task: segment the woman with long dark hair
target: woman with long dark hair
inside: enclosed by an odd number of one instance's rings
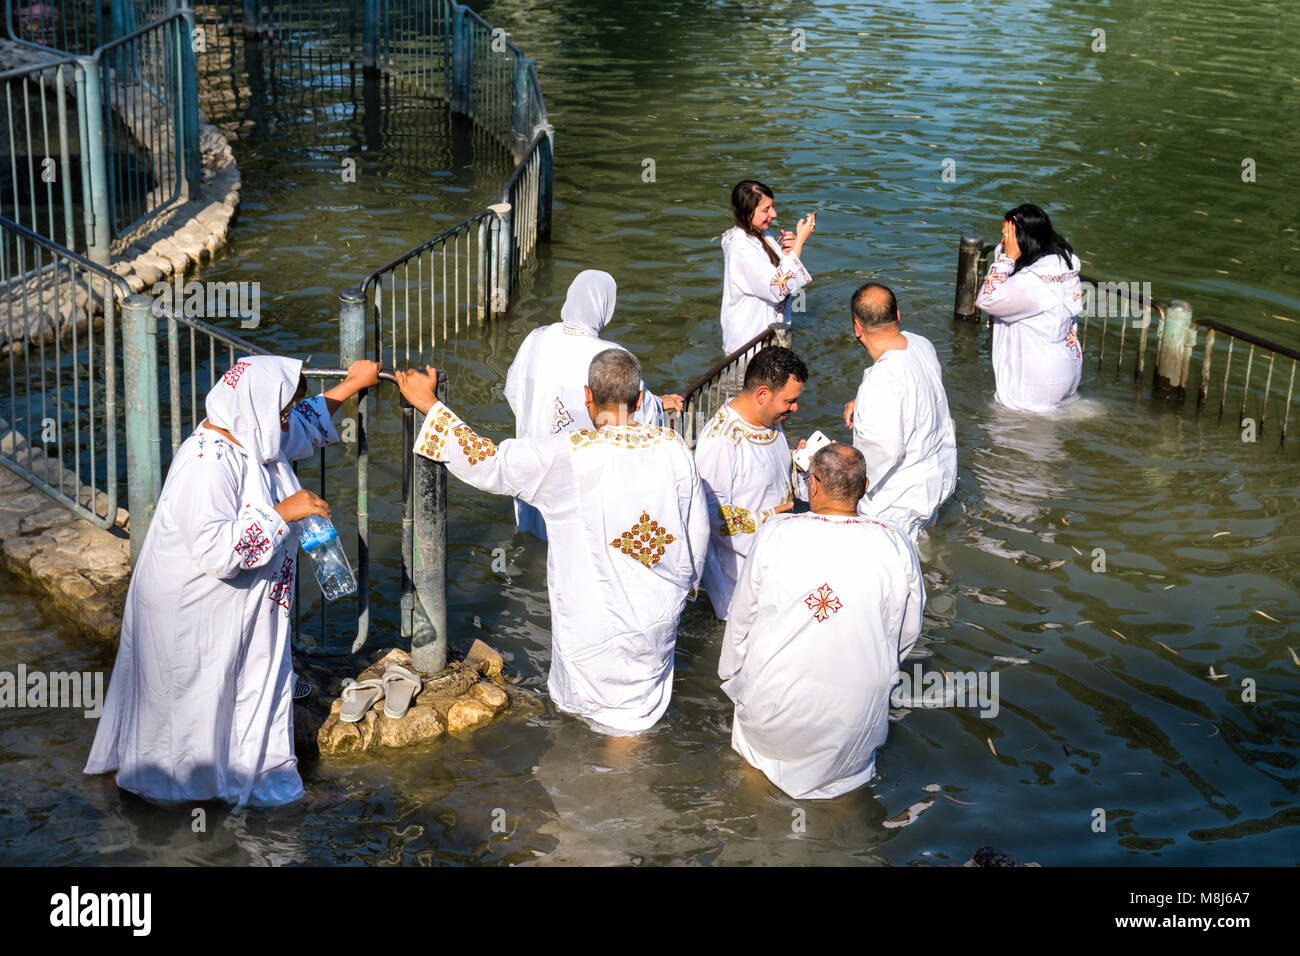
[[[1014,409],[1036,412],[1051,411],[1076,391],[1081,378],[1082,358],[1075,318],[1084,308],[1079,273],[1080,263],[1067,241],[1054,230],[1045,211],[1028,202],[1011,210],[1003,217],[1002,242],[996,248],[993,261],[975,305],[994,317],[992,350],[997,402]]]
[[[812,280],[800,259],[804,244],[815,228],[815,213],[810,213],[799,220],[793,233],[783,230],[780,243],[767,228],[777,217],[772,189],[757,180],[744,180],[734,185],[730,202],[736,224],[722,235],[721,243],[724,254],[724,286],[721,311],[724,353],[731,354],[774,322],[790,322],[792,295]]]

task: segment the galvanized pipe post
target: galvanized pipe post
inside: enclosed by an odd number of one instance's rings
[[[963,234],[960,241],[956,280],[954,315],[955,320],[975,322],[979,319],[979,311],[975,304],[979,282],[979,261],[982,244],[982,237],[976,234]]]
[[[260,35],[262,31],[262,0],[243,0],[243,15],[242,32],[245,40],[260,40]]]
[[[512,134],[513,151],[517,162],[521,160],[529,147],[533,133],[533,125],[531,121],[532,107],[532,93],[530,79],[530,67],[535,66],[532,60],[520,58],[514,62],[513,91]]]
[[[413,559],[412,576],[416,601],[411,640],[412,665],[419,673],[436,674],[446,666],[447,652],[446,576],[447,502],[447,465],[414,454],[409,447],[403,453],[415,462]],[[447,381],[440,373],[436,392],[440,401],[447,400]]]
[[[100,81],[100,64],[94,57],[79,57],[76,82],[83,160],[91,194],[84,204],[84,220],[89,259],[105,267],[111,265],[110,239],[110,219],[107,165],[107,149],[104,131]]]
[[[123,306],[123,351],[127,460],[128,506],[130,514],[130,543],[131,559],[133,566],[139,555],[161,487],[161,469],[157,372],[157,322],[152,310],[154,299],[137,293],[127,298]]]
[[[452,82],[451,111],[469,116],[472,106],[472,70],[473,56],[471,32],[472,22],[466,14],[467,9],[462,3],[452,3],[451,33],[452,37],[452,61],[451,68]]]
[[[370,612],[369,604],[368,437],[368,389],[363,389],[356,398],[357,482],[357,603],[356,607],[357,631],[351,650],[356,654],[368,638]],[[364,357],[366,332],[366,294],[359,288],[345,290],[340,295],[339,336],[340,348],[340,367],[346,369],[354,362]]]
[[[177,122],[178,152],[182,162],[181,185],[183,199],[188,199],[197,195],[202,184],[202,170],[199,149],[199,135],[197,77],[197,66],[194,39],[197,24],[194,10],[182,7],[179,11],[182,17],[181,28],[184,34],[178,38],[179,90],[180,115]]]
[[[377,72],[380,67],[380,48],[381,14],[380,6],[381,0],[363,0],[363,67],[366,72]]]
[[[1163,332],[1157,356],[1156,372],[1153,384],[1153,395],[1182,403],[1185,396],[1191,352],[1194,346],[1196,333],[1192,323],[1193,311],[1191,305],[1184,300],[1175,299],[1170,302],[1166,310]]]
[[[505,201],[490,205],[488,209],[493,213],[492,226],[493,237],[491,279],[492,286],[490,295],[489,308],[491,314],[503,313],[508,309],[512,277],[513,235],[513,212],[511,204]]]

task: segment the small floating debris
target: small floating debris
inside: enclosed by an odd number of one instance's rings
[[[1074,550],[1076,554],[1081,556],[1082,552],[1076,547],[1072,545],[1071,546],[1073,550]]]
[[[1022,664],[1020,665],[1031,663],[1028,659],[1006,656],[994,656],[993,660],[1006,663],[1015,664]]]
[[[1076,622],[1075,627],[1081,626],[1083,625],[1096,623],[1091,620],[1084,620],[1082,621]]]
[[[1230,535],[1232,533],[1229,531],[1222,531],[1212,535],[1212,539],[1215,538],[1226,535]]]
[[[1166,586],[1161,590],[1168,590],[1173,588],[1177,586],[1173,584],[1171,584]]]
[[[1288,646],[1288,650],[1294,663],[1298,666],[1300,666],[1300,657],[1298,657],[1294,649]]]
[[[900,828],[910,825],[915,822],[924,811],[933,805],[933,798],[917,802],[898,815],[883,822],[882,826],[886,828]]]
[[[1070,523],[1067,518],[1062,517],[1061,522],[1062,524],[1066,526],[1070,526]]]
[[[1209,669],[1209,673],[1208,675],[1211,680],[1217,680],[1226,678],[1231,675],[1225,674],[1216,674],[1213,666],[1211,665]]]
[[[987,632],[985,628],[980,625],[973,622],[965,622],[970,626],[979,630]]]
[[[1126,636],[1114,629],[1110,629],[1112,633],[1124,640],[1128,640]]]
[[[1170,652],[1175,654],[1179,654],[1179,652],[1170,647],[1162,641],[1157,640],[1156,643],[1163,647]]]
[[[960,800],[944,793],[945,797],[954,803],[965,806],[972,806],[977,805],[977,802]]]
[[[985,738],[990,750],[995,757],[999,756],[993,743],[990,736],[990,738]]]
[[[923,792],[931,793],[938,792],[941,790],[940,784],[932,783],[927,785],[922,788]]]
[[[1257,609],[1253,612],[1275,623],[1281,623],[1281,622],[1264,612]]]
[[[1053,570],[1062,566],[1068,562],[1064,559],[1062,559],[1052,563],[1048,566],[1048,570]]]

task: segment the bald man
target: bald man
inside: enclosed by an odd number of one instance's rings
[[[866,461],[854,447],[834,442],[812,456],[809,481],[810,513],[777,515],[760,528],[738,583],[731,606],[719,666],[722,688],[735,703],[731,747],[789,796],[799,799],[830,798],[860,787],[874,777],[875,753],[887,737],[890,690],[896,682],[900,664],[920,634],[924,599],[920,570],[910,538],[898,529],[856,513],[866,487]]]

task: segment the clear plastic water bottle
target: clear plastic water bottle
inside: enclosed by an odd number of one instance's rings
[[[327,602],[332,602],[344,596],[357,593],[356,581],[336,529],[330,521],[317,515],[310,515],[296,522],[301,546],[304,552],[311,560],[316,579]]]

